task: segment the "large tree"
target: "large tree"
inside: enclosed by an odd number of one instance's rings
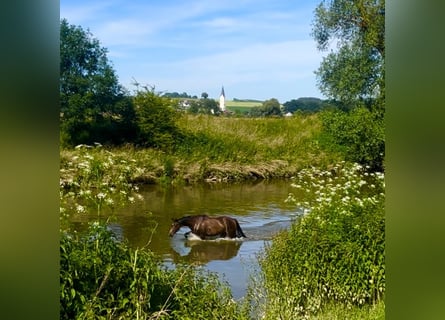
[[[107,50],[101,46],[98,40],[94,38],[90,32],[84,30],[79,26],[70,25],[66,19],[62,19],[60,25],[60,100],[61,110],[60,114],[61,124],[61,139],[63,144],[72,145],[80,143],[90,143],[94,142],[109,143],[119,143],[134,134],[132,126],[134,115],[131,100],[125,93],[124,88],[118,83],[118,79],[107,57]]]
[[[322,93],[330,98],[341,101],[346,107],[350,108],[358,104],[365,104],[369,107],[384,107],[384,71],[385,45],[384,41],[385,21],[385,0],[333,0],[329,1],[323,0],[316,9],[312,34],[315,39],[320,50],[327,50],[335,44],[337,45],[337,51],[332,51],[325,57],[316,73],[319,87]]]
[[[334,146],[342,150],[347,160],[357,162],[370,167],[373,170],[384,170],[385,145],[384,124],[385,88],[385,40],[384,36],[385,24],[385,0],[324,0],[317,8],[315,14],[315,21],[312,33],[320,50],[326,50],[336,44],[336,51],[332,50],[323,60],[319,68],[316,72],[319,89],[342,109],[350,112],[334,111],[322,114],[323,130],[330,138]]]

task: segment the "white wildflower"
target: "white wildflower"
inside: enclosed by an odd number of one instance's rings
[[[103,193],[101,192],[99,193],[95,196],[99,199],[103,199],[107,196]]]

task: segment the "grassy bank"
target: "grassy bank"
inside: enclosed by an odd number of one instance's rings
[[[385,249],[384,176],[379,173],[369,173],[361,166],[342,163],[327,171],[314,168],[301,171],[294,181],[295,194],[289,195],[288,201],[296,204],[303,212],[302,217],[295,221],[290,229],[277,235],[259,258],[261,269],[261,280],[254,285],[250,297],[257,313],[268,319],[384,319],[385,269]]]
[[[141,149],[129,146],[110,149],[94,147],[90,149],[90,154],[98,161],[106,162],[110,152],[115,156],[124,160],[131,160],[132,169],[128,176],[130,182],[143,183],[162,183],[166,182],[181,183],[191,183],[203,181],[236,181],[250,179],[264,179],[289,177],[294,175],[303,168],[310,166],[324,167],[336,161],[335,155],[325,153],[319,146],[315,139],[320,132],[320,122],[317,116],[299,116],[289,119],[285,118],[269,119],[231,118],[207,116],[189,116],[180,117],[178,125],[183,134],[183,139],[177,146],[167,153],[156,149]],[[61,163],[62,169],[68,169],[69,164],[74,164],[79,158],[79,149],[66,149],[61,151]]]

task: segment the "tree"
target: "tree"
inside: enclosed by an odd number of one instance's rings
[[[331,52],[323,60],[320,67],[316,72],[319,88],[324,94],[333,99],[338,100],[350,108],[358,104],[372,100],[372,107],[384,108],[384,69],[385,47],[384,40],[385,0],[358,0],[354,1],[346,0],[337,0],[335,1],[324,1],[316,8],[314,25],[312,34],[316,41],[319,50],[327,50],[332,40],[336,40],[339,48],[337,52]]]
[[[272,98],[263,102],[262,107],[265,116],[281,116],[282,114],[281,110],[281,106],[278,100],[274,98]]]
[[[299,110],[310,113],[319,111],[322,107],[323,106],[323,102],[321,99],[309,97],[301,97],[303,98],[293,99],[289,101],[288,101],[283,104],[284,109],[283,107],[284,112],[294,112],[298,110]]]
[[[368,166],[373,170],[384,170],[385,139],[384,132],[385,80],[385,45],[384,41],[385,19],[385,0],[336,0],[332,1],[323,1],[317,8],[315,14],[315,21],[312,34],[317,42],[319,50],[327,50],[331,40],[336,40],[338,49],[330,53],[325,57],[316,73],[319,89],[332,100],[328,103],[333,106],[340,105],[341,111],[329,111],[322,115],[323,132],[326,133],[331,144],[343,151],[346,159]]]
[[[217,102],[213,99],[202,98],[202,99],[191,101],[189,112],[195,114],[205,114],[220,115],[222,112]]]
[[[249,116],[254,117],[263,117],[276,116],[280,116],[282,115],[281,106],[278,100],[274,98],[271,98],[271,99],[264,101],[261,106],[256,107],[252,107],[249,112]]]
[[[204,92],[201,94],[201,96],[203,99],[207,99],[208,97],[208,93]]]
[[[177,120],[180,115],[172,108],[172,102],[169,98],[161,96],[154,91],[154,87],[150,88],[145,87],[145,90],[138,90],[134,98],[134,104],[136,116],[136,121],[138,128],[138,137],[137,142],[141,145],[147,147],[152,147],[165,150],[171,149],[182,136],[177,124]]]
[[[69,145],[98,142],[105,143],[120,143],[134,135],[135,131],[133,125],[134,114],[131,102],[124,89],[119,83],[116,75],[106,56],[107,50],[101,46],[98,40],[92,37],[91,32],[83,30],[80,26],[69,25],[67,19],[62,19],[60,25],[60,104],[61,136],[62,144]]]

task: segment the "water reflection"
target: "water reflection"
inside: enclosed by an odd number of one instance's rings
[[[236,256],[242,244],[242,241],[232,240],[201,241],[179,241],[172,241],[171,252],[171,257],[174,263],[191,263],[206,264],[211,261],[216,260],[229,260]]]

